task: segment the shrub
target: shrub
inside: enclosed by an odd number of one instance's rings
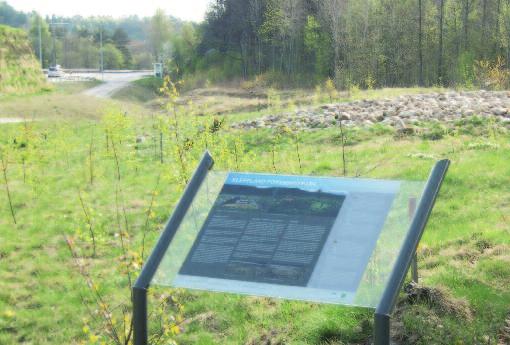
[[[474,72],[476,81],[481,88],[487,88],[493,90],[504,90],[510,86],[510,71],[507,67],[506,69],[504,60],[500,57],[499,57],[494,61],[492,62],[487,60],[483,60],[475,61],[474,68]]]
[[[434,124],[429,128],[421,133],[421,138],[427,140],[440,140],[444,138],[444,137],[447,133],[447,129],[443,126],[439,124]]]

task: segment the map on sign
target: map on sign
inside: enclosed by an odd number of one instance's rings
[[[224,185],[181,270],[181,274],[228,279],[289,285],[306,286],[309,280],[321,251],[345,199],[345,195],[297,188],[240,185],[228,183]]]
[[[409,225],[408,210],[408,198],[419,196],[424,183],[362,179],[274,175],[266,174],[209,172],[169,245],[153,279],[152,284],[178,287],[332,303],[371,306],[378,300]]]

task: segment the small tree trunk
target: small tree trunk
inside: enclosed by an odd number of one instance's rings
[[[90,179],[90,183],[92,186],[94,179],[94,171],[93,160],[94,140],[94,131],[93,129],[91,136],[91,138],[89,146],[89,169]]]
[[[481,56],[484,60],[486,57],[486,51],[487,31],[487,0],[482,0],[482,21],[481,40],[480,44],[481,50]]]
[[[8,181],[7,170],[7,166],[8,164],[3,155],[1,159],[3,176],[5,185],[7,197],[10,209],[11,214],[14,224],[17,224],[17,222],[14,210],[12,199],[10,192]]]
[[[500,16],[501,4],[501,0],[497,0],[496,20],[495,23],[495,35],[494,50],[494,54],[499,57],[500,49]]]
[[[295,135],[295,144],[296,152],[298,160],[300,172],[302,170],[301,155],[300,156],[299,139],[297,132]]]
[[[439,7],[440,5],[439,14],[439,40],[438,63],[438,84],[440,85],[444,85],[443,64],[443,46],[444,12],[444,8],[445,0],[440,0]]]
[[[463,35],[464,51],[467,51],[469,44],[469,21],[470,5],[470,1],[472,0],[464,0],[463,27]]]
[[[341,142],[342,156],[342,160],[343,176],[346,176],[347,174],[346,155],[345,148],[346,144],[344,128],[342,122],[342,120],[340,120],[340,126]]]
[[[418,30],[418,44],[419,66],[419,86],[423,86],[424,85],[423,74],[423,47],[422,40],[423,36],[422,21],[422,0],[418,0],[418,23],[419,21]]]
[[[164,132],[160,131],[160,144],[159,142],[160,150],[160,163],[162,164],[164,163],[163,152],[163,133]]]
[[[91,237],[93,248],[93,257],[96,257],[96,244],[95,233],[92,224],[92,220],[85,206],[81,193],[81,191],[78,191],[79,200],[86,220],[88,224],[89,233]]]

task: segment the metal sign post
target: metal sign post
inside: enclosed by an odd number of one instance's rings
[[[147,290],[152,279],[166,251],[193,199],[204,179],[207,173],[212,167],[214,162],[210,154],[206,150],[195,172],[187,186],[173,213],[150,256],[144,265],[141,272],[132,289],[133,303],[134,345],[148,345],[147,306]]]
[[[387,285],[381,300],[376,309],[374,322],[374,345],[390,345],[390,318],[400,290],[411,263],[415,256],[418,245],[423,233],[447,171],[450,164],[450,160],[443,160],[436,163],[426,185],[421,201],[418,206],[403,246],[398,257]]]

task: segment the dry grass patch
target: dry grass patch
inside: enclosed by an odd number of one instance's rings
[[[405,302],[401,302],[400,307],[402,307],[405,303],[412,305],[419,303],[426,305],[442,316],[447,314],[470,321],[473,319],[473,313],[468,303],[465,299],[455,298],[445,287],[429,287],[418,284],[412,282],[405,287],[404,290],[406,295]]]
[[[28,119],[73,118],[97,119],[105,105],[105,102],[94,97],[70,95],[65,95],[49,93],[27,99],[23,98],[16,98],[0,103],[0,115],[3,117],[20,117]]]
[[[505,321],[503,326],[502,326],[498,335],[498,345],[506,345],[510,344],[510,313],[509,311],[507,319]]]
[[[251,339],[246,342],[245,345],[284,345],[288,343],[285,340],[285,338],[279,330],[275,329],[271,329],[271,330],[263,332],[262,334]]]

